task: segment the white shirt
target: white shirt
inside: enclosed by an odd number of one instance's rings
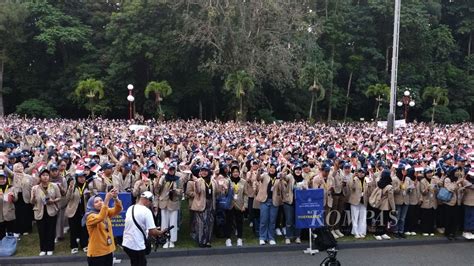
[[[129,249],[137,251],[145,249],[145,245],[142,233],[136,226],[133,220],[132,215],[132,208],[134,208],[134,215],[135,219],[145,233],[146,236],[148,236],[148,230],[156,227],[151,210],[145,206],[136,204],[128,208],[125,219],[125,225],[123,235],[123,239],[122,246],[129,248]]]

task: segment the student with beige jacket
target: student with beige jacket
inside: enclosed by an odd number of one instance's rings
[[[71,254],[75,254],[78,253],[78,249],[79,247],[76,239],[79,239],[79,243],[83,251],[87,253],[88,238],[88,234],[86,226],[82,226],[81,222],[84,215],[86,211],[86,204],[91,194],[87,186],[85,174],[84,172],[76,172],[74,180],[69,180],[68,188],[66,194],[67,205],[65,211],[65,215],[68,219],[70,230],[70,242]]]
[[[6,174],[3,170],[0,170],[0,241],[8,233],[13,233],[14,229],[15,219],[15,205],[14,207],[15,194],[11,191],[13,190],[8,181]]]
[[[360,168],[356,175],[352,176],[348,183],[349,193],[349,202],[351,206],[351,215],[352,229],[351,233],[357,238],[365,238],[367,231],[367,205],[369,196],[367,192],[369,186],[366,180],[366,173],[364,168]]]
[[[424,178],[420,182],[420,198],[421,204],[420,208],[421,212],[421,228],[423,236],[434,236],[435,216],[435,211],[437,207],[437,200],[436,196],[438,191],[438,185],[439,179],[433,175],[434,173],[433,169],[429,168],[424,168]]]
[[[375,193],[379,190],[381,194],[379,206],[375,210],[375,217],[377,225],[375,234],[374,236],[376,240],[387,240],[391,239],[387,234],[387,225],[389,222],[390,217],[390,213],[395,210],[394,191],[392,184],[391,172],[388,170],[383,170],[380,176],[380,179],[377,183],[377,188],[372,192]]]
[[[308,183],[304,178],[302,174],[302,164],[296,164],[293,168],[292,174],[284,176],[281,180],[282,184],[283,206],[285,214],[286,233],[285,238],[285,244],[291,244],[291,240],[294,239],[295,243],[301,243],[300,235],[302,230],[295,228],[295,194],[294,196],[295,190],[308,189]]]
[[[180,204],[183,193],[183,185],[187,180],[188,176],[177,172],[177,164],[173,162],[168,164],[167,173],[161,176],[156,184],[155,188],[158,196],[159,209],[161,210],[161,228],[165,229],[174,226],[170,233],[171,239],[163,245],[163,248],[174,248],[178,235],[178,214],[180,210]]]
[[[240,177],[241,175],[240,170],[238,165],[231,165],[230,170],[230,174],[229,186],[232,188],[233,192],[232,206],[230,210],[225,210],[226,221],[225,228],[226,242],[226,246],[232,246],[231,237],[235,231],[233,226],[235,223],[235,228],[237,231],[237,246],[243,246],[242,236],[243,238],[243,223],[244,213],[246,209],[248,202],[248,191],[249,189],[246,180]]]
[[[37,224],[40,241],[40,251],[39,256],[43,256],[47,254],[49,256],[53,255],[56,223],[59,209],[57,204],[61,199],[61,194],[58,185],[50,182],[50,171],[44,168],[39,171],[40,183],[32,188],[31,199],[31,203],[33,204],[34,216]]]
[[[279,174],[277,170],[279,166],[276,160],[271,161],[268,169],[268,173],[265,173],[259,177],[260,184],[257,189],[257,193],[255,200],[260,203],[260,220],[259,243],[261,245],[265,245],[267,241],[271,245],[276,245],[275,236],[275,229],[278,207],[282,205],[282,192],[281,183],[279,178]]]

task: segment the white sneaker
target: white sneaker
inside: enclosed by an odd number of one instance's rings
[[[466,239],[472,239],[472,237],[474,237],[472,233],[470,232],[463,232],[462,236]]]
[[[436,231],[437,229],[438,233],[443,234],[445,233],[445,229],[443,228],[437,228]]]
[[[354,234],[356,235],[354,236],[356,239],[360,239],[362,237],[358,234]]]
[[[415,232],[411,232],[412,237],[413,236],[416,236],[418,234]]]
[[[298,236],[295,241],[295,243],[300,244],[301,244],[301,240]]]
[[[166,242],[163,246],[164,249],[168,249],[169,247],[169,242]]]
[[[429,236],[429,234],[428,233],[424,233],[421,235],[425,236]]]
[[[231,247],[232,245],[231,239],[227,239],[225,243],[227,247]]]
[[[381,236],[383,238],[381,239],[389,240],[392,238],[390,237],[386,234],[385,234]]]
[[[282,236],[282,233],[280,228],[276,228],[276,230],[275,231],[277,236]]]
[[[113,257],[113,264],[120,264],[122,260],[120,259],[115,258],[117,257]]]
[[[338,239],[339,238],[339,234],[338,236],[334,230],[332,230],[331,233],[335,239]]]
[[[259,245],[265,245],[265,241],[263,240],[259,240]]]
[[[59,242],[59,239],[57,238],[55,238],[54,242],[55,244]]]
[[[291,240],[287,238],[285,240],[285,244],[289,245],[290,243],[291,245]]]
[[[409,232],[405,232],[404,235],[409,236],[412,234]]]
[[[338,229],[339,230],[335,230],[335,233],[340,237],[344,237],[344,234]]]
[[[175,246],[174,242],[170,242],[169,244],[169,248],[174,248]]]
[[[84,247],[86,248],[83,248],[83,250],[86,254],[88,251],[88,247]]]
[[[276,244],[275,240],[270,240],[269,243],[271,245],[276,245]]]
[[[45,256],[46,254],[46,252],[42,251],[39,253],[39,256]]]
[[[71,249],[71,254],[75,254],[78,253],[78,248],[75,248]]]
[[[28,232],[24,232],[23,235],[24,236],[30,235],[29,234]]]
[[[378,235],[376,235],[374,236],[376,240],[382,240],[382,237]]]
[[[366,237],[366,235],[362,234],[360,236],[361,240],[362,239]]]
[[[253,222],[250,222],[249,227],[253,228]]]
[[[282,234],[285,235],[286,235],[286,228],[284,228],[286,227],[282,228]]]
[[[20,234],[19,233],[15,233],[12,235],[16,238],[19,238],[20,236]]]
[[[52,256],[53,255],[53,251],[47,251],[47,256]]]
[[[237,241],[237,246],[241,247],[242,245],[243,247],[243,243],[242,239],[238,238]]]
[[[430,233],[430,236],[435,236],[435,234],[434,233]]]

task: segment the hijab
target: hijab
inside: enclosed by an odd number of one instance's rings
[[[381,189],[384,189],[386,186],[391,184],[392,180],[390,176],[390,171],[388,170],[384,170],[381,175],[381,179],[377,182],[377,186]]]
[[[99,197],[101,196],[95,195],[97,196],[93,196],[87,201],[86,212],[83,217],[81,222],[82,226],[84,226],[86,225],[87,217],[91,214],[97,214],[101,211],[96,209],[95,210],[94,203],[95,198]]]

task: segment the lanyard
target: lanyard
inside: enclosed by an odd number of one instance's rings
[[[84,183],[81,189],[81,187],[78,187],[79,193],[80,191],[80,195],[82,198],[83,195],[84,189],[85,191],[86,183]]]
[[[204,183],[205,183],[207,188],[210,189],[212,188],[212,181],[209,182],[209,185],[205,180]]]
[[[40,184],[40,186],[42,191],[45,196],[47,196],[45,195],[49,193],[48,192],[52,186],[52,184],[50,183],[48,183],[48,186],[45,191],[44,187]]]
[[[233,187],[234,189],[234,193],[237,194],[238,192],[239,187],[239,183],[234,183]]]
[[[276,180],[276,176],[275,178],[271,178],[271,180],[272,186],[273,186]]]
[[[9,185],[6,185],[5,190],[4,192],[3,189],[0,189],[0,190],[3,194],[5,192],[6,193],[9,187]]]
[[[173,184],[173,182],[171,181],[167,181],[166,184],[167,185],[169,190],[170,190]]]

